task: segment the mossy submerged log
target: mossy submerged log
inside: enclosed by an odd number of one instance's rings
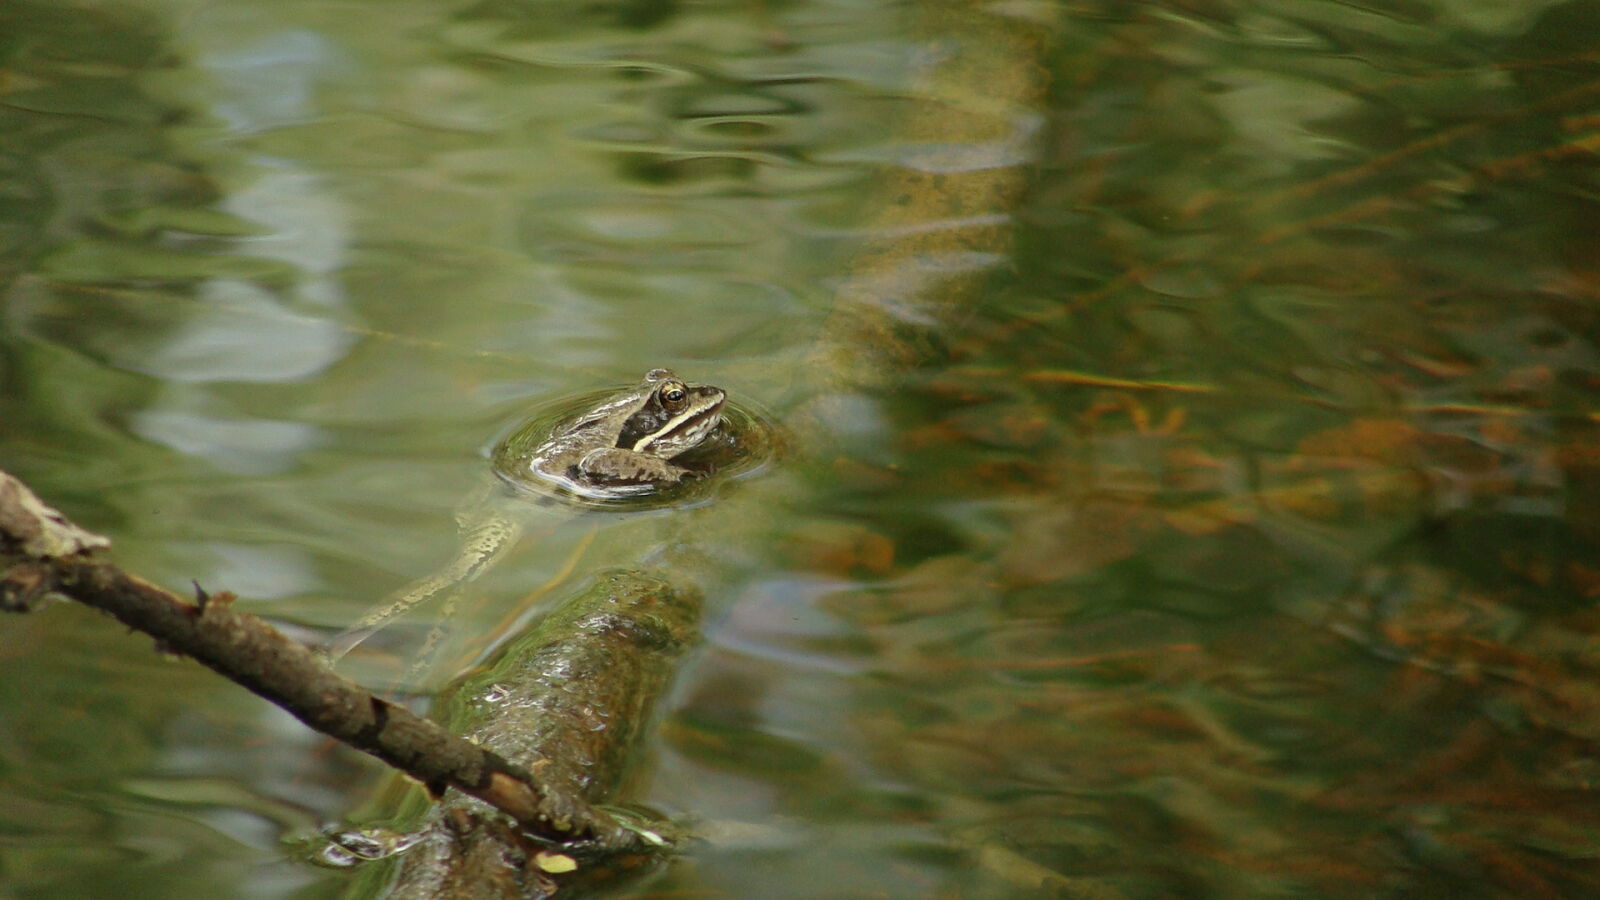
[[[532,772],[557,795],[597,805],[614,802],[627,781],[638,740],[649,732],[654,708],[669,686],[679,657],[698,639],[699,597],[638,571],[615,571],[598,576],[584,591],[552,611],[536,626],[501,649],[494,661],[455,684],[441,702],[441,718],[449,728]],[[419,840],[405,852],[389,898],[521,898],[549,896],[557,890],[618,876],[649,861],[651,854],[618,852],[614,848],[655,843],[659,834],[654,825],[618,824],[626,833],[595,835],[592,855],[571,844],[552,848],[531,839],[511,821],[476,799],[452,790],[428,815]],[[569,861],[577,863],[573,872],[551,872]]]

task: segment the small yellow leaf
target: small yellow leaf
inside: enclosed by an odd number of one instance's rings
[[[572,858],[563,854],[546,851],[542,851],[536,854],[535,861],[538,867],[545,872],[553,874],[559,874],[573,871],[578,867],[578,863]]]

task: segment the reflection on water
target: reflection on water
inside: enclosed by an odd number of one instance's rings
[[[458,631],[482,634],[551,576],[693,551],[714,591],[706,648],[685,672],[645,799],[700,818],[711,841],[644,891],[729,896],[1583,896],[1597,885],[1595,597],[1600,596],[1593,155],[1600,142],[1600,17],[1587,2],[1284,6],[1073,4],[1040,46],[978,47],[988,35],[897,10],[806,4],[332,4],[306,1],[170,12],[168,4],[7,4],[0,48],[0,463],[117,544],[119,561],[165,583],[235,589],[256,612],[334,630],[454,550],[453,511],[488,472],[481,451],[537,399],[590,391],[656,365],[672,365],[791,414],[828,375],[804,367],[840,284],[900,317],[885,339],[918,349],[916,366],[879,394],[838,398],[783,464],[687,513],[591,517],[595,538],[558,528],[478,586]],[[291,721],[81,612],[57,609],[0,627],[0,874],[27,896],[324,895],[342,881],[288,859],[279,842],[361,810],[377,768],[327,748]],[[1041,109],[926,92],[917,74],[988,52],[1037,66],[1051,93]],[[1027,176],[1015,209],[939,209],[875,193],[902,170],[947,187],[983,170]],[[1008,234],[846,283],[855,256],[959,229],[989,235]],[[956,271],[987,273],[953,318],[929,318],[895,272],[937,292]],[[1052,10],[1002,3],[990,15],[1040,24]]]

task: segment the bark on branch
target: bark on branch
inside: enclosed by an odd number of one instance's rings
[[[155,637],[162,651],[188,656],[290,712],[310,727],[374,756],[425,784],[437,797],[450,788],[478,798],[510,816],[530,836],[553,843],[580,843],[591,849],[615,852],[650,852],[656,846],[568,789],[552,790],[521,767],[332,673],[310,649],[288,638],[258,618],[231,609],[233,594],[197,592],[193,602],[119,569],[99,555],[111,542],[80,528],[43,503],[21,481],[0,470],[0,586],[0,610],[25,613],[49,596],[62,596],[107,612],[125,625]]]

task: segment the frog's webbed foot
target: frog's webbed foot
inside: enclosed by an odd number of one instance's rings
[[[463,543],[455,557],[442,569],[415,581],[387,598],[348,629],[331,639],[321,650],[323,656],[330,664],[337,661],[390,622],[417,606],[473,580],[493,565],[496,560],[520,538],[523,526],[519,521],[499,514],[478,512],[463,529]]]

